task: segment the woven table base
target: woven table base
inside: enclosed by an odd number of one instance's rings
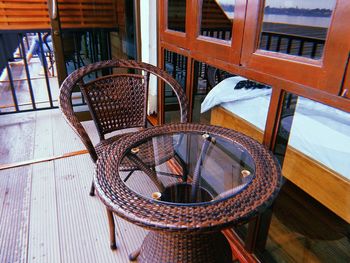
[[[232,253],[229,244],[224,235],[220,232],[208,234],[183,234],[164,232],[159,232],[151,231],[146,237],[141,247],[141,251],[137,261],[140,263],[180,262],[207,263],[232,263]]]

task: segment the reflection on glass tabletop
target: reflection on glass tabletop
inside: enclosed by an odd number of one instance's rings
[[[213,202],[231,197],[242,191],[253,180],[255,173],[255,165],[252,156],[239,144],[207,133],[191,132],[182,132],[152,137],[131,146],[125,153],[119,165],[119,175],[129,189],[142,196],[156,201],[184,205],[188,204],[193,205]]]

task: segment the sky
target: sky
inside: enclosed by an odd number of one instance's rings
[[[319,8],[321,9],[325,8],[326,9],[333,9],[335,4],[336,0],[266,0],[265,2],[265,6],[269,5],[271,7],[280,7],[284,8],[295,7],[309,9]],[[235,0],[216,0],[221,4],[234,4]]]

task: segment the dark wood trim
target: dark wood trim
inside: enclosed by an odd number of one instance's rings
[[[140,14],[140,0],[134,0],[135,25],[136,45],[137,59],[138,61],[142,61],[141,44],[141,33]]]
[[[54,53],[56,61],[57,75],[59,85],[61,85],[67,76],[67,72],[65,62],[63,50],[63,45],[61,35],[62,37],[61,25],[59,17],[59,9],[57,6],[57,16],[56,18],[52,18],[50,14],[50,16],[51,32],[52,40],[54,48]],[[52,1],[48,1],[48,7],[49,13],[52,14],[52,7],[51,5]]]
[[[194,60],[188,57],[187,62],[187,72],[189,72],[186,75],[186,95],[188,99],[189,103],[189,112],[192,113],[193,103],[193,95],[192,97],[193,92],[193,88],[194,74],[188,74],[189,73],[194,71]],[[189,122],[192,122],[192,114],[189,114]]]
[[[265,129],[263,143],[265,145],[270,149],[274,149],[274,140],[276,137],[278,126],[277,124],[280,122],[280,118],[282,110],[282,105],[284,96],[284,92],[280,89],[278,87],[274,87],[272,91],[267,117]]]
[[[153,114],[151,115],[147,115],[147,121],[153,126],[159,125],[158,124],[158,118],[157,114]]]
[[[347,62],[344,68],[343,79],[342,77],[341,87],[341,91],[339,95],[345,98],[350,98],[350,91],[349,93],[350,87],[350,69],[349,65],[350,61],[350,50],[349,52]]]
[[[157,111],[158,119],[158,123],[160,124],[164,124],[164,118],[165,120],[164,113],[164,83],[159,80],[158,81],[158,94],[157,98],[158,112]],[[158,50],[158,66],[164,70],[164,62],[163,64],[164,58],[164,49],[163,47],[159,47]]]
[[[248,227],[248,233],[245,242],[245,248],[249,253],[253,253],[258,250],[263,250],[265,247],[267,239],[272,216],[272,207],[269,207],[262,213],[250,220]]]
[[[168,50],[179,54],[184,56],[189,57],[190,55],[190,51],[186,49],[180,47],[168,42],[161,41],[160,44],[161,47]]]
[[[254,263],[259,261],[251,254],[247,252],[243,245],[241,240],[240,239],[234,231],[230,229],[223,231],[230,244],[234,258],[237,258],[240,263]]]

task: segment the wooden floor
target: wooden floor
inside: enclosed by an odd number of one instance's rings
[[[0,171],[0,262],[124,262],[128,262],[128,254],[140,245],[147,232],[117,217],[117,251],[111,251],[109,247],[108,227],[105,209],[97,197],[90,197],[88,194],[94,170],[94,166],[87,154],[53,161]],[[1,164],[58,155],[83,149],[83,145],[63,119],[59,110],[44,111],[1,116],[0,124]]]

